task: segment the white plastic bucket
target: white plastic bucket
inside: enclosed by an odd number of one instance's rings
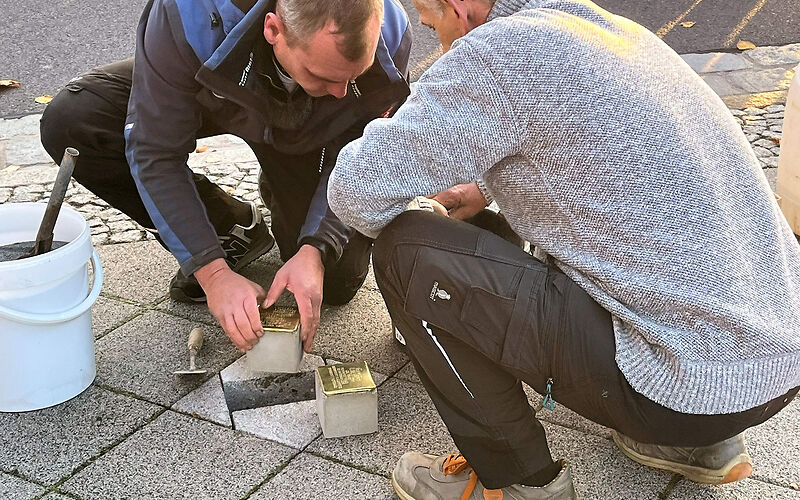
[[[54,230],[54,241],[67,241],[67,245],[38,256],[19,260],[0,262],[0,412],[17,412],[45,408],[65,401],[79,394],[91,384],[96,375],[91,317],[91,307],[98,298],[102,284],[102,272],[99,257],[92,247],[88,225],[81,215],[63,205]],[[12,203],[0,205],[0,245],[34,240],[46,206],[42,203]],[[90,293],[88,279],[88,263],[91,259],[94,272],[94,280]]]
[[[794,233],[800,235],[800,66],[796,67],[793,79],[788,92],[784,119],[783,123],[776,191],[781,198],[780,205],[787,220]]]

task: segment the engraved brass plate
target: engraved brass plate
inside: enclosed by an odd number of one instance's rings
[[[362,362],[338,364],[321,366],[317,368],[318,373],[320,377],[323,393],[327,396],[340,394],[370,391],[376,389],[376,385],[371,375],[370,371],[366,362]]]
[[[292,307],[274,306],[260,311],[260,316],[263,329],[274,332],[282,332],[291,333],[296,331],[300,325],[300,318],[298,310]]]

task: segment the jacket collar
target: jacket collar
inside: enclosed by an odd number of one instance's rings
[[[496,18],[509,16],[521,11],[536,8],[545,3],[545,0],[497,0],[487,16],[487,22],[491,21]]]

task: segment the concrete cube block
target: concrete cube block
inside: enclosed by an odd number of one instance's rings
[[[300,338],[300,321],[298,312],[295,308],[275,306],[261,312],[262,325],[264,332],[258,343],[246,354],[246,368],[252,372],[261,373],[285,373],[298,371],[303,356],[302,345]]]
[[[377,389],[366,362],[359,362],[321,366],[317,368],[315,380],[317,412],[325,438],[331,438],[373,433],[378,431],[377,400]]]

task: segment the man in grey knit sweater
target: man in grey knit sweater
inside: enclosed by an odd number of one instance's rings
[[[415,0],[422,21],[437,30],[446,53],[423,75],[396,116],[371,122],[363,137],[342,149],[328,187],[329,204],[340,220],[377,239],[374,256],[375,273],[394,323],[404,336],[415,367],[463,456],[404,455],[393,474],[394,487],[402,499],[468,498],[573,498],[574,491],[566,461],[553,462],[541,427],[528,404],[520,380],[545,395],[545,408],[554,400],[613,430],[616,444],[632,459],[710,484],[746,478],[753,470],[740,433],[770,418],[792,400],[800,383],[800,248],[779,209],[749,144],[723,103],[675,53],[643,27],[580,0]],[[542,261],[490,233],[460,221],[485,207],[493,197],[515,231],[546,257]],[[451,218],[422,210],[404,211],[407,206],[449,210]],[[409,202],[422,194],[433,201]]]

